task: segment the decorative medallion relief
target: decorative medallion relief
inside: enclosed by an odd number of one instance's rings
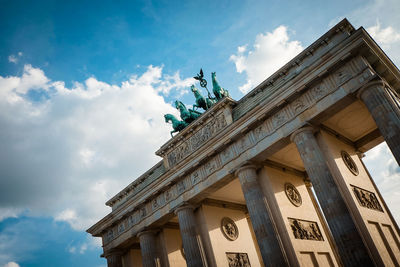
[[[364,189],[351,185],[353,189],[353,191],[360,205],[364,207],[382,212],[384,212],[375,194],[374,193]]]
[[[349,154],[345,151],[342,150],[341,152],[341,156],[345,164],[350,171],[356,176],[359,174],[359,171],[356,164]]]
[[[310,221],[292,218],[288,218],[294,237],[297,239],[309,240],[322,241],[324,240],[320,230],[318,226],[317,222]]]
[[[285,189],[285,193],[290,202],[297,207],[301,206],[302,202],[302,200],[301,196],[299,192],[293,184],[289,183],[285,183],[284,187]]]
[[[251,267],[249,259],[247,253],[246,253],[226,252],[227,259],[228,261],[229,267]]]
[[[224,217],[221,221],[221,230],[224,235],[228,240],[233,241],[237,239],[239,234],[238,228],[233,220],[227,217]]]

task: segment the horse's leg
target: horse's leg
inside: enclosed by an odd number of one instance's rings
[[[171,136],[172,137],[173,137],[173,133],[177,132],[174,130],[170,132]]]

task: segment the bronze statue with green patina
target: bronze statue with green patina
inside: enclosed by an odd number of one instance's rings
[[[204,78],[203,70],[201,68],[199,74],[193,78],[200,81],[200,86],[206,89],[208,93],[208,98],[203,97],[197,88],[193,84],[191,87],[191,91],[195,94],[196,101],[192,109],[187,109],[185,105],[181,101],[175,100],[175,106],[180,112],[180,116],[182,121],[178,120],[174,115],[168,114],[164,115],[166,122],[172,122],[173,130],[170,135],[173,136],[173,133],[182,131],[185,127],[198,118],[202,113],[194,110],[196,108],[201,108],[207,110],[211,107],[218,101],[219,101],[225,97],[229,97],[229,92],[221,87],[218,82],[216,78],[216,73],[214,72],[211,73],[213,88],[213,92],[216,97],[213,98],[207,88],[207,82]]]
[[[175,106],[180,112],[180,116],[183,121],[189,124],[200,116],[202,113],[199,112],[192,109],[187,109],[185,105],[180,101],[176,100],[175,102]]]
[[[217,100],[204,97],[202,95],[199,91],[195,86],[196,85],[191,85],[191,91],[193,92],[196,99],[196,103],[193,105],[193,109],[197,108],[201,108],[205,110],[207,110],[217,102],[215,101]]]
[[[164,116],[166,124],[167,123],[172,122],[173,131],[170,132],[171,136],[172,137],[173,137],[173,133],[182,131],[182,130],[189,124],[184,121],[181,121],[177,119],[174,115],[170,114],[165,114]]]
[[[212,72],[211,75],[212,76],[213,92],[217,100],[218,101],[219,101],[225,97],[229,97],[229,93],[228,90],[223,89],[219,84],[216,78],[216,72]]]

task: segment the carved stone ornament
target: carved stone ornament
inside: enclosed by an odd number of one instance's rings
[[[356,164],[349,154],[345,151],[342,150],[341,152],[341,156],[345,164],[350,171],[356,176],[360,173],[359,172]]]
[[[317,222],[309,221],[298,219],[292,218],[288,218],[294,237],[297,239],[309,240],[322,241],[324,240],[319,228]]]
[[[299,192],[293,184],[289,183],[285,183],[284,188],[285,186],[285,193],[290,202],[297,207],[301,206],[302,202],[302,200],[301,196]]]
[[[238,228],[237,227],[233,220],[227,217],[224,217],[221,221],[221,230],[225,237],[229,240],[233,241],[237,239],[239,234]]]
[[[228,262],[228,266],[231,267],[251,267],[251,266],[247,253],[246,253],[227,252],[226,253],[226,254]]]
[[[358,187],[351,185],[353,187],[353,191],[360,205],[367,208],[378,211],[383,212],[383,209],[380,204],[377,198],[374,193]]]

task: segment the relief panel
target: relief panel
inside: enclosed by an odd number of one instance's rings
[[[324,241],[323,237],[319,228],[317,222],[310,221],[292,218],[288,218],[293,234],[296,239],[311,240],[320,241]]]
[[[353,185],[351,185],[353,193],[361,206],[364,207],[374,210],[382,212],[384,212],[375,194],[375,193],[369,191]]]
[[[249,259],[247,253],[231,252],[226,252],[226,254],[228,262],[228,266],[231,267],[251,267]]]

